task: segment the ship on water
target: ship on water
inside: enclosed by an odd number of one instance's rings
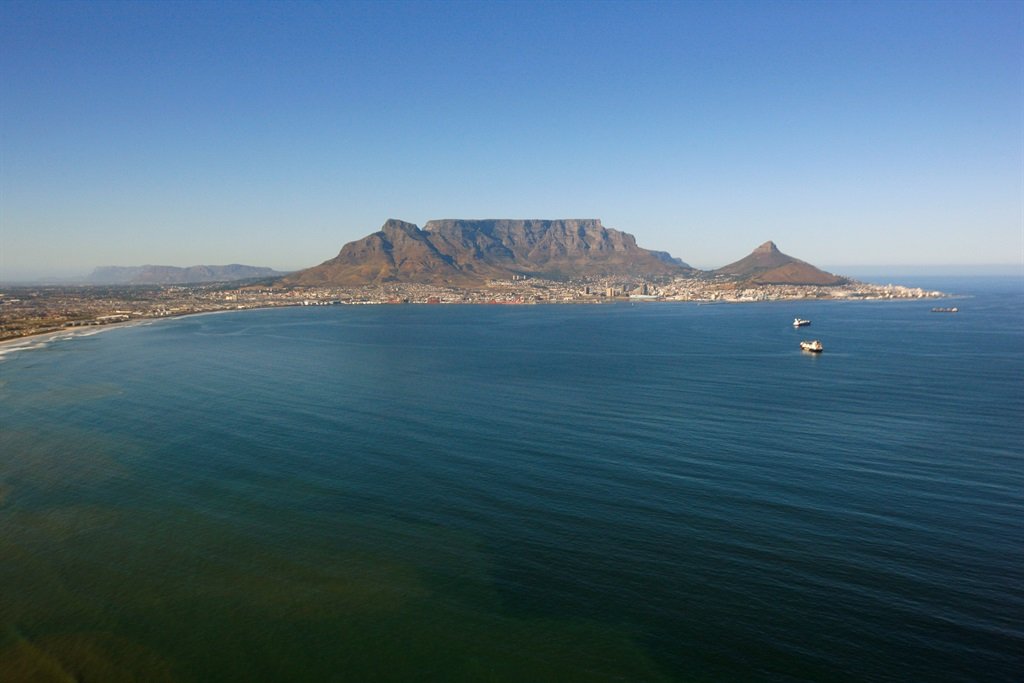
[[[794,318],[793,325],[795,327],[807,326],[811,324],[810,320],[798,318]]]
[[[800,347],[802,350],[814,353],[820,353],[823,351],[823,347],[822,343],[818,340],[811,341],[800,341]]]

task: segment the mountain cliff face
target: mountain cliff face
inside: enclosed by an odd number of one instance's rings
[[[440,252],[427,238],[426,234],[413,224],[392,219],[387,221],[379,231],[344,246],[338,256],[318,266],[301,271],[285,279],[288,284],[321,284],[354,285],[392,281],[427,282],[465,282],[464,278],[450,258]]]
[[[191,284],[215,282],[226,282],[244,279],[272,277],[283,274],[270,268],[233,264],[221,266],[212,266],[204,265],[184,267],[150,265],[126,267],[116,266],[98,267],[86,278],[89,284],[105,285],[158,284]]]
[[[632,235],[604,227],[595,219],[541,220],[468,220],[452,219],[429,221],[422,230],[411,223],[390,219],[375,233],[344,246],[338,256],[320,265],[294,274],[282,280],[286,284],[314,285],[319,284],[352,285],[386,282],[416,282],[434,284],[469,284],[521,275],[532,275],[558,279],[579,276],[597,277],[607,275],[668,275],[694,272],[686,264],[662,252],[654,252],[638,247]]]
[[[847,283],[847,279],[825,272],[805,262],[782,253],[773,242],[768,241],[755,249],[752,253],[740,260],[713,271],[714,275],[724,275],[755,284],[836,285]]]

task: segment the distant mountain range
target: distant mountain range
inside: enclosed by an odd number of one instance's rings
[[[183,267],[148,265],[129,267],[114,266],[98,267],[87,278],[87,283],[96,285],[193,284],[216,282],[228,282],[247,279],[280,277],[285,273],[268,268],[234,264],[218,266],[202,265]]]
[[[714,271],[700,271],[667,253],[640,248],[633,235],[604,227],[599,219],[524,220],[502,219],[476,220],[451,219],[430,221],[423,227],[390,218],[379,231],[345,245],[337,256],[321,264],[281,278],[281,285],[328,285],[345,286],[399,282],[441,285],[475,285],[489,280],[531,276],[559,279],[593,277],[719,276],[754,284],[799,284],[838,285],[847,281],[780,252],[772,242],[766,242],[745,258]]]

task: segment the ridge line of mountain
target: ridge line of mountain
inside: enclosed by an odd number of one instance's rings
[[[96,268],[84,281],[91,285],[152,285],[197,284],[251,280],[271,280],[283,286],[353,286],[388,283],[412,283],[474,287],[490,280],[515,279],[530,277],[557,280],[611,277],[686,277],[727,279],[751,285],[805,285],[834,286],[850,282],[780,251],[772,241],[765,242],[745,257],[717,269],[700,271],[668,253],[638,247],[634,235],[604,226],[600,219],[441,219],[428,221],[422,229],[412,223],[395,219],[385,221],[380,230],[345,244],[336,256],[316,266],[286,274],[269,268],[232,264],[221,266],[109,266]]]
[[[808,263],[782,253],[772,241],[765,242],[746,257],[715,270],[700,271],[668,253],[639,248],[633,235],[603,226],[600,219],[445,219],[428,221],[422,229],[413,223],[389,218],[378,231],[344,245],[338,255],[318,265],[284,276],[278,282],[283,285],[316,286],[330,285],[347,286],[403,282],[440,285],[476,285],[488,280],[539,277],[556,280],[625,276],[654,277],[677,276],[726,278],[758,285],[785,284],[832,286],[848,283],[847,279],[828,273]]]
[[[277,278],[286,274],[271,268],[251,266],[235,263],[226,265],[200,265],[184,267],[156,265],[128,266],[103,266],[95,268],[85,280],[86,284],[101,285],[162,285],[199,284],[265,278]]]

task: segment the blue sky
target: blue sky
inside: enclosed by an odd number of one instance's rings
[[[0,3],[0,279],[84,273],[99,265],[248,263],[290,270],[317,264],[395,216],[421,225],[431,218],[595,218],[702,268],[724,265],[769,239],[794,256],[822,265],[1020,264],[1024,259],[1024,2],[537,3],[533,2],[325,3],[280,2],[20,3]]]

